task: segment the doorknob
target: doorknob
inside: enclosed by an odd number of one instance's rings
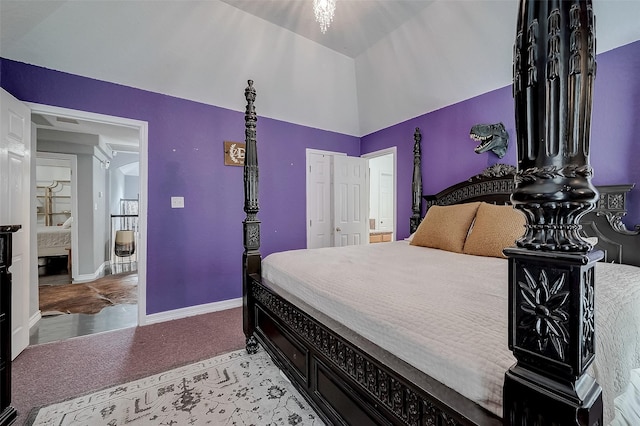
[[[336,232],[341,232],[341,228],[339,227],[337,227],[336,230]]]

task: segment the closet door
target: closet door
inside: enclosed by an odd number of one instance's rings
[[[334,156],[333,179],[334,223],[334,246],[368,244],[369,239],[368,208],[369,187],[368,166],[368,160],[358,157]]]
[[[320,153],[307,153],[307,205],[306,209],[307,213],[307,248],[314,248],[329,247],[333,245],[332,234],[333,224],[331,216],[333,211],[331,201],[331,155]]]

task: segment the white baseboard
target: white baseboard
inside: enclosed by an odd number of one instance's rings
[[[184,318],[197,315],[221,311],[223,310],[240,307],[242,306],[242,298],[236,298],[227,300],[183,308],[154,314],[146,315],[144,320],[138,325],[146,325]]]
[[[91,281],[93,281],[104,276],[104,270],[108,262],[103,262],[100,266],[93,274],[83,274],[73,278],[73,283],[81,283]]]
[[[42,317],[41,312],[42,311],[38,310],[30,317],[29,322],[29,329],[31,329]]]

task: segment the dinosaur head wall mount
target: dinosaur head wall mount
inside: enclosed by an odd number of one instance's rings
[[[470,138],[481,143],[473,150],[478,154],[490,151],[496,154],[499,158],[503,158],[506,153],[508,145],[508,140],[509,136],[502,122],[494,124],[478,124],[473,126],[470,131]]]

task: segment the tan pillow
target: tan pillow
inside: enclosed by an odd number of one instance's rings
[[[502,251],[504,248],[514,246],[516,240],[524,235],[525,231],[526,218],[523,213],[515,209],[510,205],[495,205],[482,202],[478,208],[472,230],[466,240],[463,251],[464,253],[475,255],[504,258]]]
[[[412,245],[435,248],[461,253],[470,227],[480,203],[470,203],[446,206],[433,206],[429,208],[425,217],[417,229],[413,238],[410,243]]]

